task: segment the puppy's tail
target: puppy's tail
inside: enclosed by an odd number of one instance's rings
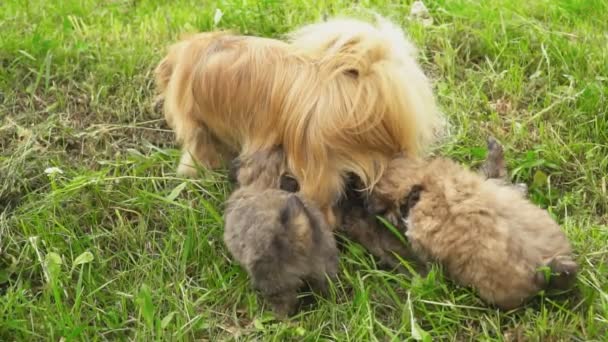
[[[314,179],[311,183],[320,182],[318,167],[327,163],[311,163],[323,160],[323,149],[329,146],[335,151],[340,151],[344,158],[339,162],[360,177],[366,186],[373,186],[382,174],[390,155],[404,151],[413,156],[421,154],[436,142],[438,137],[446,130],[445,121],[436,103],[430,81],[416,61],[416,49],[400,28],[378,15],[374,24],[354,19],[335,19],[305,26],[291,33],[288,38],[294,49],[316,61],[324,80],[319,91],[321,100],[306,121],[308,134],[301,135],[288,146],[288,153],[293,156],[298,152],[307,156],[309,160],[294,164],[307,165],[304,173]],[[308,150],[302,152],[302,145]],[[317,169],[311,169],[313,164]]]

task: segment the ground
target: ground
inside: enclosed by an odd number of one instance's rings
[[[113,340],[118,339],[211,340],[238,339],[427,340],[603,340],[608,333],[608,209],[606,189],[608,160],[608,3],[602,0],[425,1],[433,21],[430,26],[408,18],[412,1],[190,1],[27,1],[7,0],[0,5],[0,340]],[[222,242],[222,210],[228,188],[225,172],[207,173],[192,181],[174,176],[179,151],[161,115],[152,109],[153,88],[151,72],[169,44],[185,31],[231,28],[249,34],[277,37],[301,23],[319,19],[323,14],[362,13],[361,8],[373,8],[402,25],[420,48],[420,62],[433,79],[439,104],[451,121],[451,136],[435,151],[475,167],[483,158],[485,137],[491,133],[504,143],[514,178],[531,186],[533,200],[553,214],[572,241],[582,268],[575,291],[557,296],[542,296],[524,308],[504,313],[484,305],[471,291],[448,282],[437,267],[427,277],[401,275],[378,270],[371,257],[353,243],[341,257],[340,279],[334,284],[330,296],[288,322],[275,321],[249,286],[245,272],[231,260]]]

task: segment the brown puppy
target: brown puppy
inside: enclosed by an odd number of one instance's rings
[[[560,228],[547,212],[539,208],[523,197],[522,192],[512,186],[489,180],[447,159],[420,160],[415,158],[397,157],[392,161],[383,177],[374,189],[369,199],[368,207],[371,213],[381,215],[405,232],[415,254],[423,261],[437,261],[443,265],[451,278],[462,285],[475,287],[482,299],[504,309],[511,309],[519,306],[543,289],[549,287],[565,289],[571,285],[577,273],[577,265],[573,259],[570,243]],[[548,284],[542,270],[545,265],[554,273]]]
[[[417,260],[404,238],[389,229],[373,215],[370,215],[366,207],[366,199],[363,185],[353,174],[347,186],[347,192],[338,206],[339,220],[338,231],[345,235],[350,240],[358,243],[368,250],[372,255],[378,259],[380,266],[390,268],[401,267],[401,259],[411,262]],[[504,158],[504,152],[502,146],[493,138],[488,138],[488,155],[478,171],[486,179],[504,184],[509,184],[508,176]],[[514,186],[526,195],[526,184],[519,184]],[[421,268],[417,267],[419,271],[425,271]]]
[[[373,215],[370,215],[366,208],[365,192],[361,183],[353,174],[348,182],[347,185],[347,191],[337,206],[338,220],[337,231],[350,240],[359,244],[369,251],[377,260],[380,267],[391,269],[398,268],[402,266],[399,258],[411,261],[416,259],[403,236],[400,237],[390,230]]]
[[[195,161],[213,168],[240,152],[247,154],[281,144],[285,150],[290,171],[300,183],[302,193],[319,205],[332,226],[334,218],[331,209],[343,190],[343,179],[347,173],[355,173],[367,187],[376,183],[394,153],[405,151],[414,156],[430,144],[443,124],[442,116],[437,109],[430,83],[415,60],[415,49],[399,28],[379,17],[376,25],[361,21],[348,19],[336,20],[306,26],[289,34],[289,43],[278,40],[216,32],[196,34],[173,45],[155,70],[159,99],[164,101],[164,114],[184,151],[178,173],[192,175]]]
[[[281,149],[274,149],[268,152],[260,151],[251,156],[240,157],[235,166],[234,177],[238,182],[238,187],[229,198],[225,212],[225,224],[224,241],[231,254],[247,271],[251,278],[253,287],[260,292],[280,317],[294,314],[298,304],[297,295],[300,288],[307,284],[314,290],[323,293],[327,287],[327,276],[333,277],[337,274],[338,254],[334,238],[319,209],[301,195],[278,189],[283,159]]]

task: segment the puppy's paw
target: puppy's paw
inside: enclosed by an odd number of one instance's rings
[[[551,271],[551,276],[549,284],[549,287],[554,289],[565,290],[569,288],[574,284],[578,271],[578,266],[576,262],[569,256],[562,255],[552,258],[547,264]]]

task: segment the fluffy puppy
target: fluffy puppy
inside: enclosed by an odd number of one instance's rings
[[[298,302],[297,295],[299,289],[306,285],[319,292],[324,293],[327,287],[327,276],[334,278],[337,272],[338,254],[334,238],[318,208],[302,196],[272,187],[280,183],[267,175],[274,174],[281,169],[282,156],[280,151],[260,152],[247,158],[240,157],[233,176],[238,182],[238,187],[229,198],[225,212],[225,224],[224,241],[231,254],[247,271],[251,279],[253,287],[267,300],[277,315],[284,317],[295,313]],[[264,165],[258,162],[265,161]]]
[[[354,172],[368,188],[377,181],[393,155],[402,151],[414,156],[431,143],[444,122],[435,102],[430,83],[415,60],[415,50],[401,30],[379,17],[376,24],[350,19],[334,20],[305,26],[291,33],[287,42],[271,39],[237,35],[226,32],[214,32],[195,34],[171,46],[168,53],[156,68],[156,82],[166,117],[184,151],[178,170],[179,174],[192,174],[194,161],[213,168],[242,151],[246,154],[280,145],[284,148],[289,169],[300,183],[302,193],[320,206],[333,227],[334,219],[331,209],[343,191],[345,174]]]
[[[519,306],[545,288],[565,289],[572,285],[577,272],[577,268],[568,239],[548,213],[524,198],[521,191],[512,186],[489,180],[449,160],[441,158],[425,160],[400,156],[394,159],[370,196],[368,206],[370,213],[383,216],[405,233],[416,256],[423,261],[436,261],[443,265],[451,278],[462,285],[475,287],[482,299],[504,309],[511,309]],[[553,274],[547,282],[543,268],[550,270]]]
[[[417,259],[405,241],[403,236],[399,236],[389,229],[373,215],[370,215],[367,209],[365,193],[361,183],[353,174],[347,184],[347,190],[338,207],[339,219],[338,231],[350,240],[358,243],[370,252],[378,261],[380,266],[388,268],[401,268],[401,259],[414,263]],[[503,148],[494,138],[489,138],[487,145],[488,154],[478,171],[483,178],[506,185],[510,184],[506,167]],[[514,186],[526,195],[526,185],[522,183]],[[420,272],[425,270],[420,265],[414,264]],[[410,197],[410,201],[416,199]]]

